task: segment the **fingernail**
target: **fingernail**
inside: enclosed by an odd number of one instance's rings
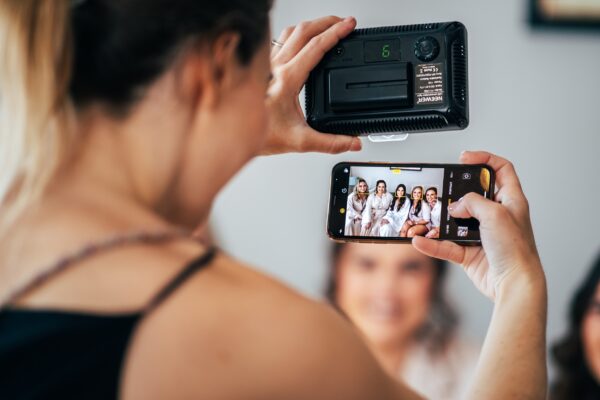
[[[450,203],[448,206],[448,210],[449,212],[453,212],[454,211],[456,206],[455,203]]]
[[[353,23],[355,20],[355,18],[351,16],[347,16],[349,17],[344,18],[343,22],[348,23]]]
[[[350,150],[353,151],[360,151],[362,148],[362,143],[360,139],[356,138],[354,139],[353,139]]]

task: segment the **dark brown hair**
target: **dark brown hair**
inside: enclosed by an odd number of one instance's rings
[[[265,39],[269,28],[269,12],[273,0],[231,0],[223,1],[189,0],[83,0],[72,9],[72,28],[74,43],[74,66],[70,92],[76,104],[84,104],[91,101],[102,101],[114,107],[125,107],[137,98],[142,90],[155,79],[169,66],[178,50],[185,44],[193,40],[209,42],[225,31],[239,33],[240,39],[237,54],[241,64],[247,64]]]
[[[418,333],[417,338],[422,342],[427,344],[427,348],[433,352],[443,351],[454,336],[459,322],[458,315],[445,296],[444,291],[444,283],[447,275],[448,263],[443,260],[433,258],[429,258],[435,268],[434,286],[432,291],[431,304],[428,320]],[[332,248],[332,254],[325,294],[327,301],[339,312],[345,315],[337,303],[336,299],[337,295],[337,286],[336,277],[340,259],[346,245],[341,243],[335,243]]]
[[[558,368],[558,376],[552,385],[550,399],[555,400],[568,400],[573,399],[588,400],[600,398],[600,386],[588,368],[582,341],[582,323],[592,301],[596,290],[600,282],[600,254],[591,269],[576,292],[571,302],[569,316],[569,330],[565,336],[552,346],[551,353]]]

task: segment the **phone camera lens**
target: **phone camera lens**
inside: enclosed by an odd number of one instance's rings
[[[426,36],[418,39],[415,44],[415,56],[420,60],[426,62],[432,61],[438,56],[440,48],[439,43],[436,39],[430,36]]]

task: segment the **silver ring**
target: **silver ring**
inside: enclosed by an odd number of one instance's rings
[[[271,40],[271,45],[277,47],[281,48],[282,47],[284,46],[284,43],[278,41],[274,39]]]

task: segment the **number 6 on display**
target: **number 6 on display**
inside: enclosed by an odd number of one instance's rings
[[[388,58],[390,55],[390,46],[391,45],[387,44],[382,47],[382,52],[381,54],[383,58]]]

